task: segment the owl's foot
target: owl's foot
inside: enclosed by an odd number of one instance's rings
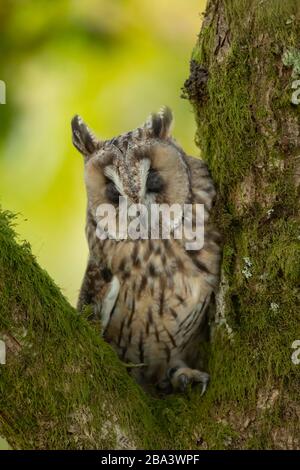
[[[196,369],[192,369],[187,367],[180,367],[178,368],[174,368],[170,369],[168,374],[171,383],[174,389],[184,392],[189,384],[198,383],[202,383],[201,397],[205,393],[209,380],[209,374]]]

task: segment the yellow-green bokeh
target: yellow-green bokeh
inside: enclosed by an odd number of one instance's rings
[[[101,137],[108,138],[135,127],[144,121],[148,114],[167,103],[175,113],[174,135],[186,150],[195,155],[199,154],[194,143],[195,125],[190,103],[180,98],[181,88],[189,72],[189,59],[199,31],[205,0],[6,0],[0,3],[1,55],[0,79],[5,81],[7,89],[6,104],[0,106],[0,203],[2,207],[19,213],[18,234],[30,242],[38,261],[49,273],[71,301],[75,301],[86,262],[87,248],[84,236],[85,198],[81,157],[71,145],[70,120],[78,112]]]

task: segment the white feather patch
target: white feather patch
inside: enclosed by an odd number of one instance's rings
[[[101,314],[102,332],[103,334],[108,325],[110,319],[110,315],[113,309],[120,291],[120,283],[117,277],[115,276],[114,276],[110,284],[110,285],[109,289],[102,302]]]
[[[117,189],[121,195],[125,196],[125,194],[123,184],[119,176],[116,172],[112,166],[108,166],[104,168],[104,173],[109,179],[113,181]]]

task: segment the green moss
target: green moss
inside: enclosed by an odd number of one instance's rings
[[[197,142],[210,165],[212,172],[218,175],[218,183],[222,191],[229,180],[234,182],[247,171],[255,158],[252,151],[252,143],[255,138],[255,130],[251,118],[249,103],[250,98],[248,87],[249,69],[247,53],[243,54],[234,51],[228,60],[226,70],[212,66],[208,83],[208,103],[213,102],[213,109],[209,106],[202,108],[199,113],[198,122]],[[235,153],[232,152],[232,146],[233,138],[235,143]]]
[[[17,245],[12,227],[13,217],[10,213],[0,212],[0,329],[1,335],[10,333],[20,344],[20,350],[17,357],[13,354],[9,354],[7,365],[1,366],[0,385],[0,408],[5,411],[0,420],[1,432],[14,447],[27,448],[35,448],[39,447],[56,448],[58,444],[64,448],[92,447],[97,445],[106,448],[114,446],[116,437],[112,431],[104,433],[103,426],[108,428],[113,416],[117,417],[124,433],[130,439],[132,435],[137,446],[154,446],[158,441],[159,433],[155,432],[156,424],[148,406],[148,399],[128,375],[125,368],[112,350],[100,337],[96,330],[70,306],[49,277],[37,264],[30,251],[28,244]],[[14,421],[9,420],[10,415],[14,417]]]
[[[300,32],[299,20],[300,12],[298,2],[270,2],[225,0],[224,4],[230,45],[220,59],[216,59],[216,42],[217,14],[211,14],[192,55],[209,73],[205,99],[193,103],[197,121],[196,141],[204,158],[208,163],[218,191],[215,215],[216,222],[224,236],[223,271],[228,286],[223,306],[227,324],[232,330],[232,339],[224,326],[218,327],[209,351],[209,368],[213,379],[203,407],[208,406],[208,416],[215,420],[220,417],[231,424],[231,429],[239,429],[240,438],[231,437],[238,448],[268,448],[284,446],[288,439],[297,446],[296,407],[300,381],[300,368],[291,362],[291,343],[300,337],[299,282],[300,274],[300,249],[298,213],[299,203],[294,176],[297,172],[297,134],[299,127],[299,110],[291,105],[291,73],[298,68],[298,52],[295,48]],[[278,389],[280,397],[269,407],[258,408],[259,395]],[[213,436],[211,423],[204,421],[210,447],[222,446],[222,442]],[[285,436],[280,443],[270,435],[275,426],[284,430]],[[241,418],[255,415],[254,423],[245,429],[241,424]],[[211,1],[207,11],[212,12],[217,3]]]
[[[7,442],[4,438],[0,437],[0,450],[9,450],[10,448],[9,444]]]

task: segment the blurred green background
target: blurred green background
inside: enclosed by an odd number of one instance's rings
[[[87,247],[84,235],[85,199],[82,158],[71,145],[70,120],[78,112],[99,136],[108,138],[133,128],[142,123],[149,113],[156,110],[163,104],[168,104],[175,113],[174,135],[188,153],[199,155],[194,143],[195,125],[191,107],[187,101],[180,98],[181,88],[189,73],[189,60],[199,29],[206,0],[0,0],[0,54],[1,58],[0,79],[7,83],[6,105],[0,105],[0,205],[19,214],[18,232],[21,238],[29,241],[40,264],[46,269],[74,305],[87,259]]]

